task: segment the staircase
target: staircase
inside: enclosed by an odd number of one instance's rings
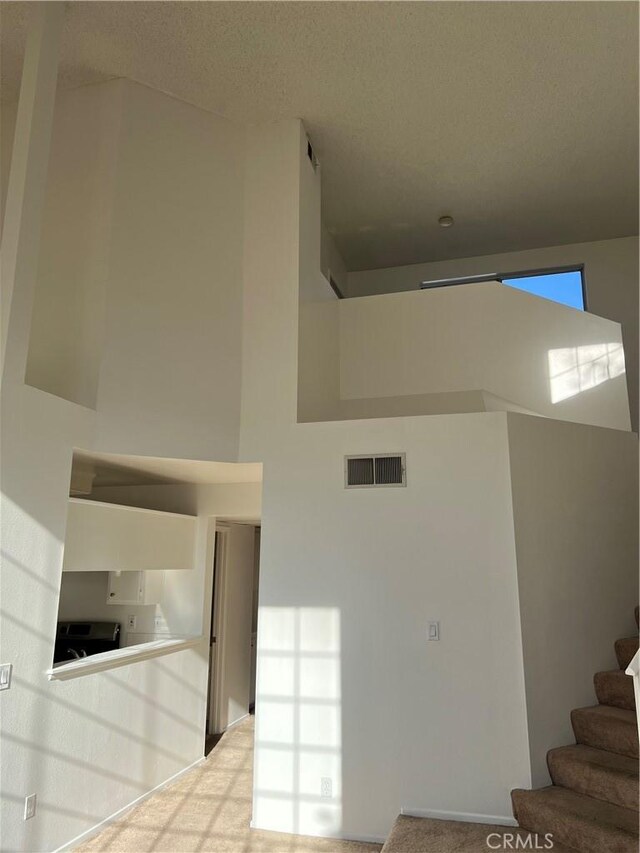
[[[632,678],[623,673],[638,650],[638,635],[616,641],[615,650],[620,670],[595,673],[594,685],[599,705],[573,710],[570,716],[577,744],[550,750],[546,757],[553,786],[535,790],[512,790],[513,812],[521,828],[541,834],[552,833],[554,841],[583,853],[638,853],[638,730]],[[638,623],[638,607],[634,612]]]

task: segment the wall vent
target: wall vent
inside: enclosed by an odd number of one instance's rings
[[[349,456],[345,456],[345,488],[397,487],[406,485],[406,474],[405,453],[400,454],[384,454]]]
[[[311,162],[314,171],[317,171],[318,166],[319,162],[312,147],[311,142],[307,138],[307,153],[308,157]]]

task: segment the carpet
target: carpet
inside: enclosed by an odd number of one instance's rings
[[[226,732],[202,765],[192,770],[173,785],[153,795],[92,838],[74,849],[78,853],[152,853],[289,853],[373,853],[380,850],[380,846],[332,839],[301,836],[249,829],[252,806],[253,742],[254,717]]]

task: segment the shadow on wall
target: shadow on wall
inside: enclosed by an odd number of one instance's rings
[[[55,517],[36,516],[39,504],[31,514],[9,496],[3,481],[2,609],[3,645],[8,658],[15,660],[11,691],[20,699],[19,714],[4,715],[2,738],[6,776],[2,793],[2,849],[46,850],[90,829],[113,811],[145,793],[158,782],[183,769],[193,753],[193,745],[203,740],[203,727],[197,724],[202,706],[202,693],[164,659],[64,683],[50,683],[43,674],[52,662],[61,569],[62,538],[55,531]],[[38,792],[36,821],[23,822],[25,791]],[[17,536],[25,530],[30,534],[23,548]],[[184,700],[175,703],[176,681]],[[203,667],[187,662],[187,672]],[[113,754],[121,756],[119,764],[114,766]],[[63,488],[61,506],[67,506]]]
[[[577,395],[625,373],[625,361],[622,343],[607,343],[549,350],[548,355],[551,400],[554,404]]]
[[[302,834],[332,836],[340,833],[342,821],[340,655],[340,613],[336,607],[263,607],[260,612],[254,782],[253,827]]]

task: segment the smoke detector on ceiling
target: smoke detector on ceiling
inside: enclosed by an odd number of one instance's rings
[[[452,216],[448,215],[442,215],[438,220],[438,224],[443,228],[448,228],[454,226],[454,220]]]

